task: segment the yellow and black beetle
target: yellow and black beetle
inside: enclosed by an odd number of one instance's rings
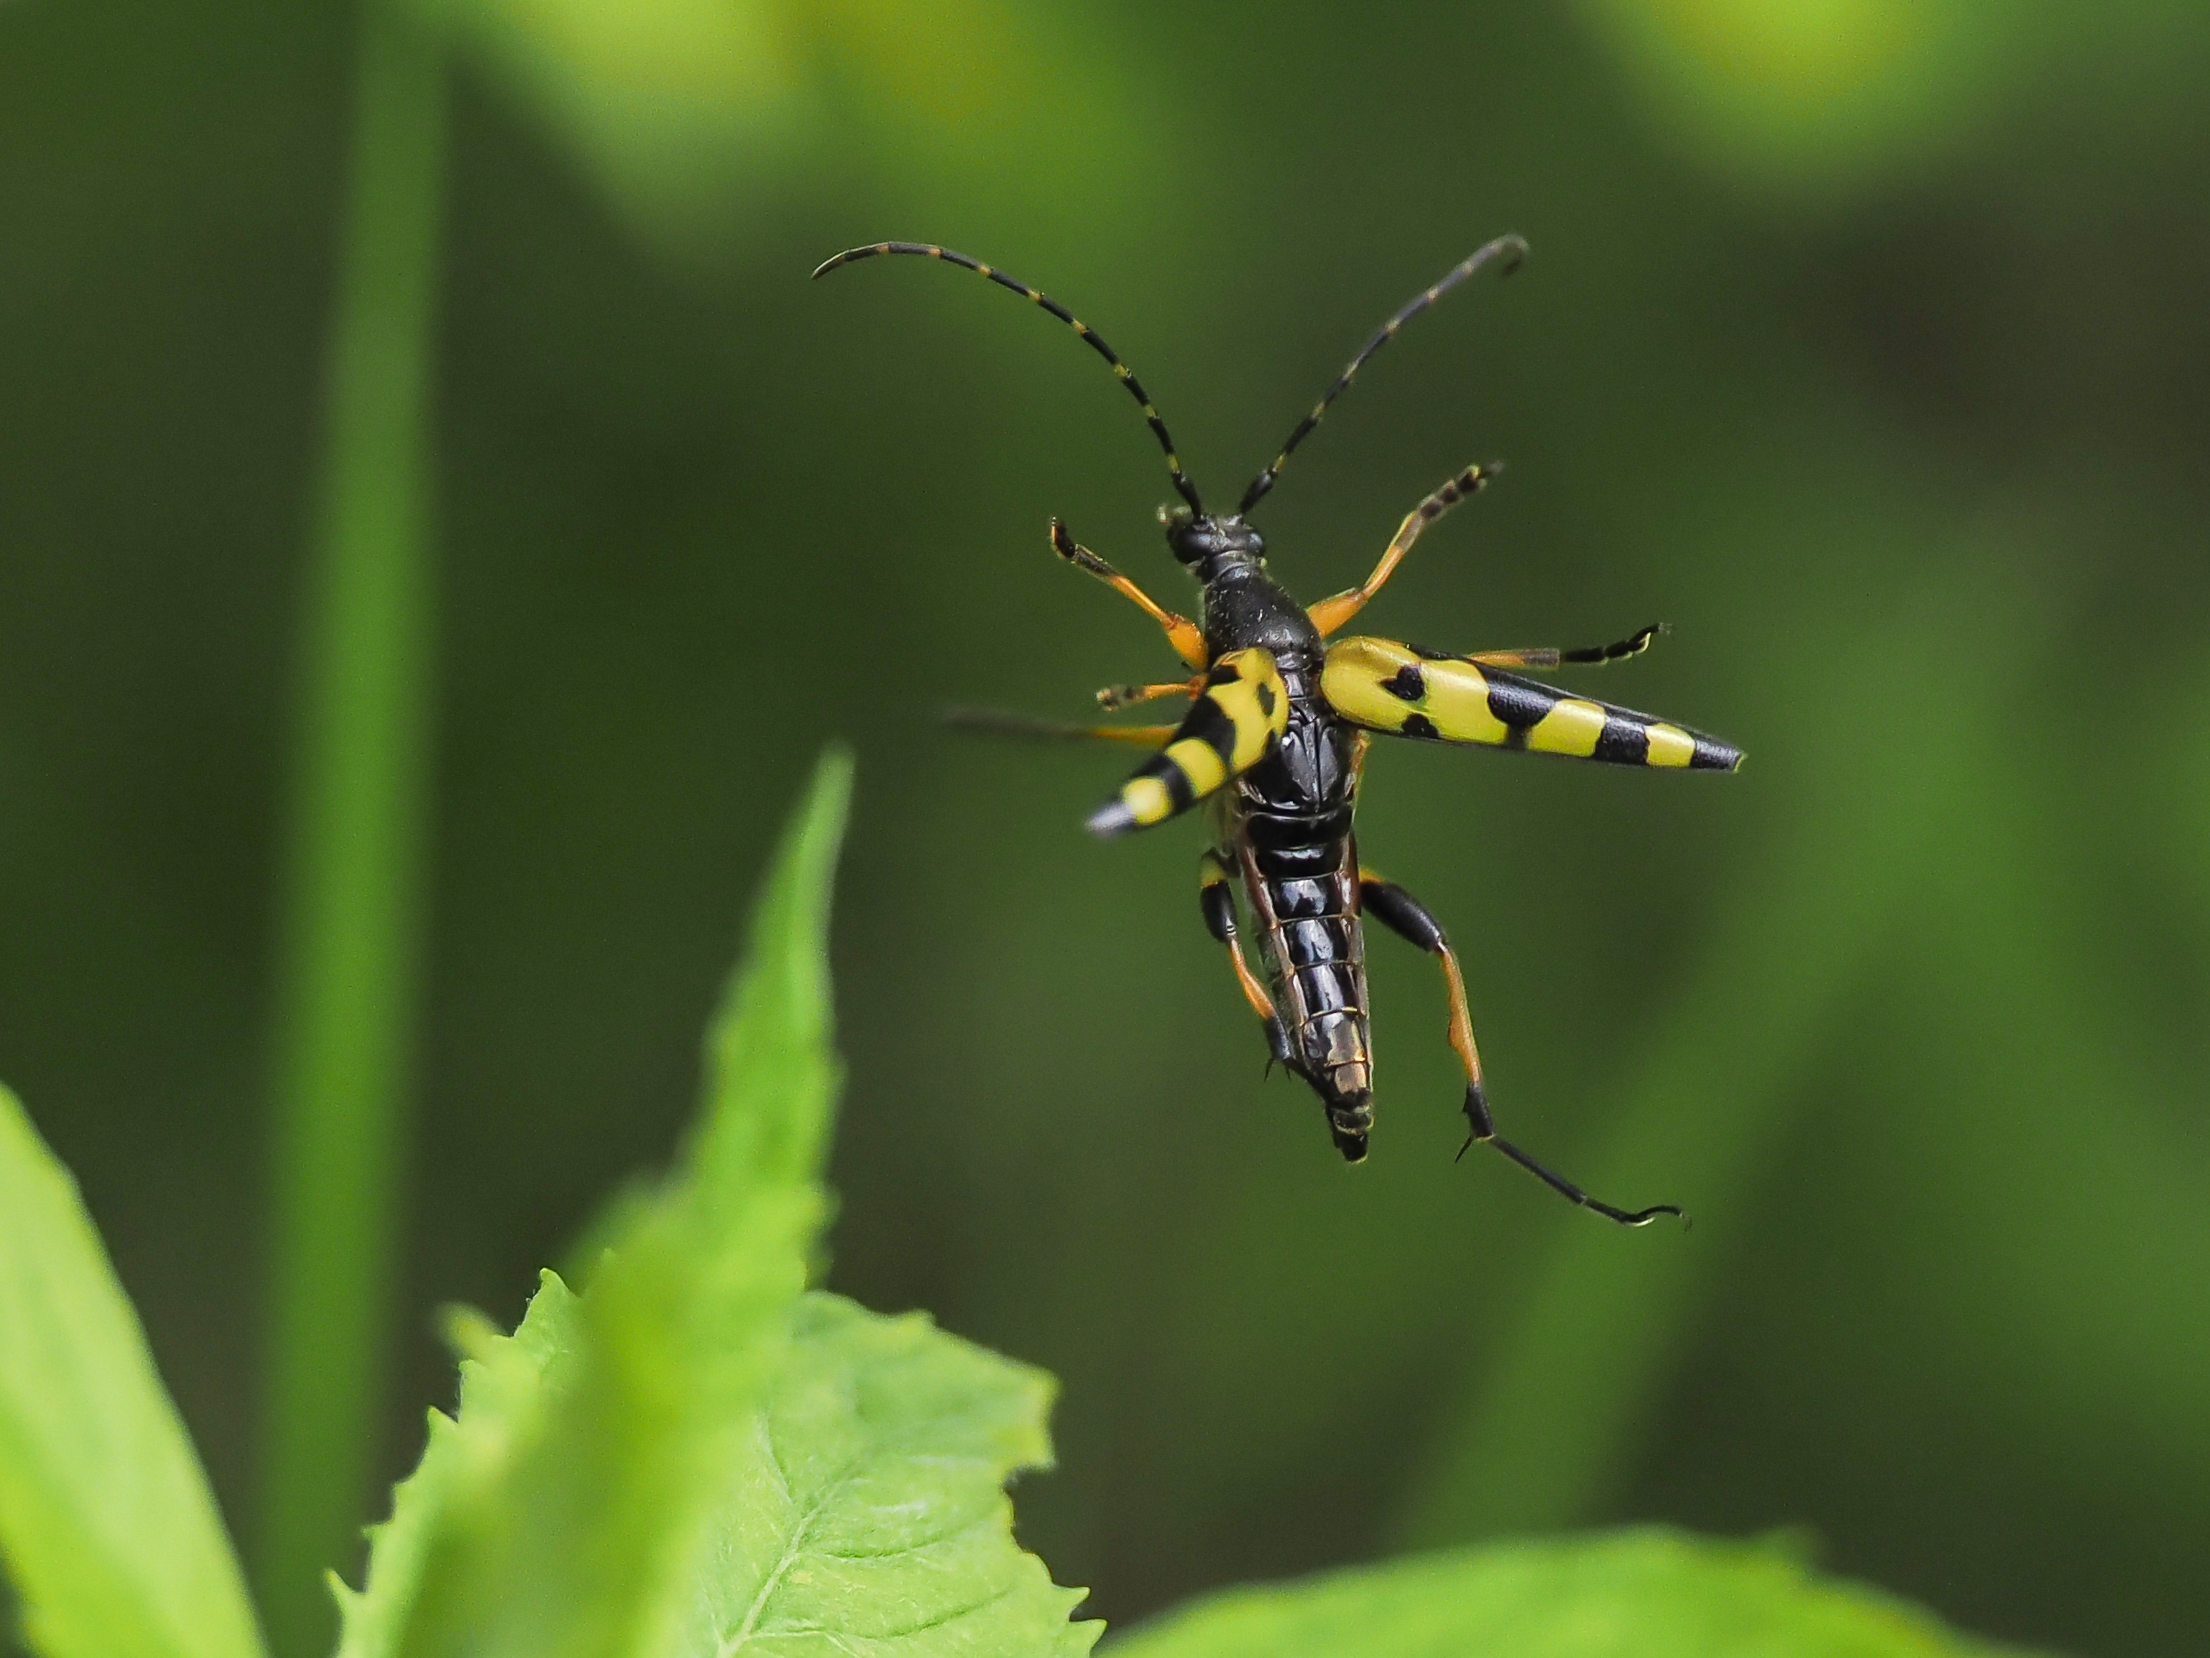
[[[1330,640],[1379,590],[1428,524],[1490,482],[1496,466],[1468,466],[1408,513],[1365,583],[1304,608],[1266,574],[1265,543],[1247,521],[1291,455],[1368,360],[1413,317],[1486,265],[1510,273],[1527,251],[1523,239],[1507,235],[1480,248],[1384,322],[1226,515],[1208,514],[1149,395],[1103,339],[1054,300],[993,267],[938,245],[886,241],[835,254],[814,275],[878,254],[918,255],[968,269],[1022,296],[1068,325],[1102,357],[1141,407],[1184,505],[1160,513],[1170,551],[1201,582],[1201,624],[1166,609],[1053,520],[1049,538],[1056,553],[1121,592],[1160,624],[1191,677],[1103,690],[1097,700],[1108,709],[1173,695],[1192,699],[1179,726],[1062,726],[1005,716],[967,716],[997,728],[1134,743],[1157,750],[1086,824],[1102,837],[1157,824],[1209,799],[1215,839],[1201,857],[1201,912],[1265,1030],[1271,1054],[1320,1096],[1337,1149],[1351,1162],[1364,1158],[1372,1125],[1372,1052],[1361,918],[1368,914],[1440,962],[1449,998],[1449,1039],[1465,1068],[1469,1141],[1491,1145],[1575,1202],[1629,1226],[1681,1211],[1669,1204],[1629,1211],[1598,1201],[1494,1132],[1459,962],[1442,927],[1413,896],[1360,863],[1352,821],[1370,732],[1517,749],[1627,765],[1733,771],[1742,757],[1736,748],[1682,726],[1559,690],[1509,671],[1610,662],[1645,650],[1657,627],[1604,647],[1453,654],[1366,636]],[[1267,981],[1254,976],[1238,944],[1236,881],[1257,917]]]

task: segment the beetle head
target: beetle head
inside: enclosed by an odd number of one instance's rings
[[[1239,516],[1199,515],[1182,506],[1160,508],[1160,519],[1172,555],[1202,580],[1209,580],[1227,566],[1264,563],[1266,546],[1261,536]]]

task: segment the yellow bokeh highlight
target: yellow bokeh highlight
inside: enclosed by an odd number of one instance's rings
[[[1925,48],[1942,8],[1914,0],[1650,0],[1652,17],[1691,55],[1716,76],[1750,93],[1769,97],[1829,102],[1863,92]]]
[[[1090,209],[1103,186],[1120,187],[1161,170],[1148,123],[1133,116],[1127,70],[1094,29],[1068,28],[1064,17],[999,0],[412,0],[574,149],[623,214],[670,252],[710,246],[742,225],[758,195],[803,175],[810,163],[855,141],[901,189],[935,190],[947,179],[977,178],[1023,196],[1025,216]]]
[[[1885,177],[1933,163],[1947,142],[1970,130],[2015,59],[2003,21],[2006,0],[1582,0],[1582,14],[1632,80],[1640,83],[1661,121],[1705,157],[1742,176],[1818,191],[1834,185]]]
[[[766,5],[737,0],[705,5],[696,0],[470,0],[482,20],[589,85],[600,98],[670,99],[701,109],[729,110],[788,94],[797,84],[781,22]]]

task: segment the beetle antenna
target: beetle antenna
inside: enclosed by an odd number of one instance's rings
[[[1175,489],[1199,517],[1206,513],[1197,490],[1182,468],[1170,432],[1141,384],[1104,339],[1048,295],[1019,281],[999,269],[939,245],[889,241],[848,249],[823,262],[812,274],[815,279],[839,267],[871,256],[896,254],[922,256],[968,269],[1026,298],[1070,327],[1109,364],[1116,376],[1138,404],[1163,453]]]
[[[1275,459],[1251,483],[1238,506],[1238,516],[1246,515],[1269,493],[1286,461],[1321,420],[1331,403],[1347,389],[1360,370],[1407,322],[1487,264],[1502,260],[1502,274],[1510,275],[1529,251],[1524,238],[1512,233],[1485,244],[1390,317],[1370,339],[1308,414],[1302,418]]]

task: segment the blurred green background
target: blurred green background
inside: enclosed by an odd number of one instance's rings
[[[2210,1615],[2210,636],[2210,13],[2143,0],[2086,9],[2018,0],[1612,0],[1520,7],[700,0],[460,0],[427,29],[453,54],[428,428],[435,570],[427,845],[394,1298],[363,1519],[452,1388],[432,1309],[458,1299],[508,1321],[622,1175],[665,1157],[690,1106],[700,1032],[769,837],[826,737],[855,740],[861,781],[837,927],[846,1100],[832,1283],[1055,1369],[1061,1470],[1020,1490],[1023,1538],[1118,1623],[1201,1588],[1457,1538],[1647,1516],[1734,1534],[1801,1524],[1829,1559],[1986,1631],[2094,1655],[2196,1653]],[[358,31],[349,10],[255,0],[8,0],[0,35],[0,1062],[82,1181],[237,1530],[256,1526],[279,884]],[[1151,387],[1202,487],[1229,500],[1383,314],[1501,230],[1534,244],[1521,276],[1463,291],[1374,363],[1262,509],[1278,575],[1309,598],[1354,581],[1412,502],[1469,459],[1508,458],[1501,485],[1432,533],[1360,626],[1453,647],[1591,643],[1670,620],[1649,656],[1578,684],[1742,743],[1740,778],[1666,777],[1389,745],[1370,768],[1362,846],[1459,939],[1505,1130],[1619,1202],[1682,1201],[1696,1228],[1616,1234],[1458,1142],[1457,1096],[1430,964],[1375,941],[1381,1120],[1371,1163],[1346,1173],[1298,1084],[1260,1079],[1263,1046],[1195,912],[1193,825],[1102,847],[1076,827],[1124,769],[1116,753],[993,746],[935,728],[950,701],[1079,717],[1092,687],[1172,667],[1155,629],[1047,552],[1050,513],[1173,604],[1189,597],[1150,520],[1167,483],[1133,410],[1078,344],[965,275],[886,261],[806,284],[821,256],[881,236],[934,239],[1001,263],[1095,322]]]

